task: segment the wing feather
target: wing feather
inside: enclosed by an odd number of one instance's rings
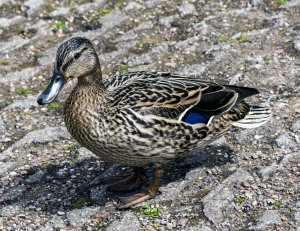
[[[107,97],[113,107],[124,108],[129,108],[143,115],[154,115],[167,118],[178,119],[182,118],[186,112],[191,109],[207,115],[217,115],[229,110],[236,103],[239,96],[245,90],[238,87],[224,86],[215,83],[203,81],[195,77],[189,77],[171,73],[161,72],[132,72],[122,75],[117,75],[103,81],[108,93]],[[254,92],[253,91],[243,95],[251,94]]]
[[[123,75],[125,77],[118,76],[112,77],[104,82],[105,87],[110,91],[111,104],[116,107],[123,108],[130,108],[144,115],[150,114],[176,119],[185,111],[185,109],[195,104],[200,100],[201,94],[201,90],[207,88],[207,84],[191,81],[187,78],[181,76],[173,75],[169,73],[157,72],[136,72]]]

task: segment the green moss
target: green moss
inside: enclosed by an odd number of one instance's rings
[[[236,196],[238,197],[235,197],[233,201],[234,201],[234,203],[238,204],[242,204],[245,200],[245,198],[241,196]]]
[[[39,51],[35,51],[34,53],[34,57],[37,58],[35,59],[43,57],[43,52]]]
[[[273,204],[273,208],[276,209],[280,208],[282,206],[283,202],[279,200],[276,200]]]
[[[98,14],[94,11],[91,11],[87,13],[86,17],[88,21],[96,25],[100,25],[100,20],[99,15],[96,15]]]
[[[272,1],[280,5],[284,4],[288,2],[288,0],[274,0]]]
[[[59,105],[55,102],[51,102],[49,105],[49,108],[52,109],[58,109]]]
[[[229,37],[225,35],[226,36],[222,36],[218,38],[218,41],[221,43],[225,43],[229,42]]]
[[[151,206],[147,204],[143,206],[140,209],[140,213],[151,218],[155,218],[161,216],[161,213],[159,209],[157,208],[151,208]]]
[[[112,10],[110,9],[99,9],[101,10],[97,10],[97,15],[102,16],[104,16],[112,12]]]
[[[30,88],[28,87],[21,87],[18,91],[19,94],[28,94],[30,92]]]
[[[124,74],[128,73],[129,66],[126,64],[125,64],[121,66],[121,73]]]
[[[264,61],[266,61],[267,62],[273,60],[273,57],[271,56],[265,56],[263,57]]]
[[[2,59],[1,64],[2,65],[9,65],[9,60],[7,58],[3,58],[5,59]]]
[[[251,39],[246,36],[243,34],[242,34],[236,39],[241,43],[251,42]]]
[[[86,16],[87,21],[97,26],[99,26],[101,23],[100,19],[101,17],[106,15],[110,13],[113,10],[109,9],[101,9],[97,10],[92,10],[87,13]]]
[[[152,223],[151,226],[156,229],[159,227],[160,227],[160,223]]]
[[[52,23],[52,27],[54,27],[56,29],[63,29],[61,30],[67,29],[66,23],[63,21],[55,21]]]
[[[83,198],[79,198],[75,201],[74,206],[75,208],[80,209],[84,207],[84,206],[91,205],[93,201],[89,198],[87,197],[81,197]]]
[[[79,159],[80,155],[81,154],[77,153],[73,155],[72,155],[69,160],[71,164],[72,163],[73,164]]]
[[[25,28],[18,28],[16,31],[17,34],[20,35],[24,35],[26,31],[25,32]]]
[[[145,42],[143,41],[139,41],[138,43],[137,41],[137,45],[139,48],[143,48],[145,46]]]
[[[73,144],[68,144],[65,149],[68,151],[75,149],[75,145]]]

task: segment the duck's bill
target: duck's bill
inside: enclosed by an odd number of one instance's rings
[[[65,84],[65,80],[64,80],[62,75],[58,74],[54,74],[48,86],[47,87],[38,98],[36,102],[40,105],[44,105],[52,102],[59,94],[63,88]]]

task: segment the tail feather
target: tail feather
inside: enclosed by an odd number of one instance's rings
[[[260,93],[259,92],[256,88],[245,87],[229,85],[223,85],[228,89],[229,89],[233,90],[238,93],[238,97],[236,101],[236,103],[238,103],[242,101],[247,98]]]
[[[233,126],[244,128],[255,128],[260,126],[266,123],[269,119],[271,114],[270,109],[266,107],[252,106],[249,112],[243,119],[232,123]]]

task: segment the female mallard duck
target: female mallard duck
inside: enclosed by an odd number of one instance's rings
[[[245,103],[245,98],[258,94],[258,90],[251,88],[217,84],[212,82],[206,82],[195,77],[188,77],[170,73],[160,72],[135,72],[114,76],[103,81],[98,57],[90,41],[86,38],[74,37],[62,44],[58,49],[52,78],[49,85],[39,97],[37,101],[40,105],[51,103],[60,92],[68,81],[74,78],[78,79],[77,84],[65,103],[64,112],[64,118],[67,129],[76,140],[103,160],[136,167],[134,173],[123,177],[114,177],[120,181],[110,186],[111,190],[121,191],[135,189],[139,186],[140,180],[139,176],[141,167],[152,164],[156,167],[154,176],[150,184],[148,191],[123,198],[126,204],[120,208],[126,208],[149,199],[157,193],[163,166],[171,161],[187,155],[191,150],[209,143],[232,126],[251,128],[257,127],[267,122],[269,115],[268,109],[260,107],[252,107]]]

